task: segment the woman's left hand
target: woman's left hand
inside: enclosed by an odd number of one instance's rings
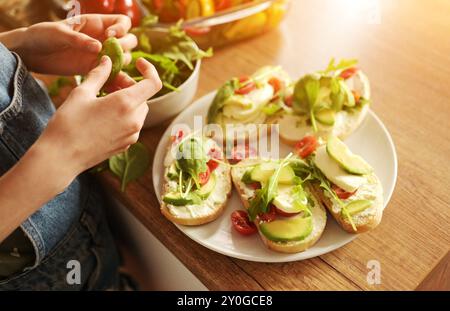
[[[121,15],[110,15],[88,14],[79,16],[59,22],[46,22],[33,25],[26,29],[23,34],[22,42],[15,50],[22,58],[30,71],[47,74],[64,75],[85,75],[98,64],[98,55],[102,47],[102,42],[109,37],[117,37],[125,53],[125,65],[131,61],[130,51],[137,45],[137,41],[136,37],[128,32],[131,27],[131,21],[127,16]]]

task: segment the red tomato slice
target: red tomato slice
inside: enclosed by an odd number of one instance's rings
[[[353,192],[348,192],[334,184],[333,183],[332,188],[333,190],[340,199],[346,199],[350,197],[354,194],[355,194],[357,190],[356,190]]]
[[[280,215],[280,216],[287,217],[291,217],[299,214],[299,212],[297,213],[288,213],[283,211],[279,209],[275,206],[274,206],[276,213]]]
[[[268,83],[272,86],[274,90],[274,94],[278,93],[278,91],[282,88],[283,84],[283,82],[277,78],[275,77],[271,77],[273,78],[269,79]]]
[[[293,95],[294,94],[288,96],[284,99],[284,103],[289,107],[292,107],[294,98]]]
[[[258,215],[259,220],[265,222],[270,222],[274,220],[275,220],[276,216],[276,211],[275,206],[271,205],[270,204],[269,210],[268,212],[261,214]]]
[[[243,235],[249,235],[253,234],[257,232],[257,229],[255,224],[249,220],[248,214],[246,211],[240,210],[235,210],[231,215],[231,221],[234,229],[238,232]]]
[[[219,165],[219,162],[212,160],[215,159],[219,160],[222,159],[222,154],[220,150],[213,148],[208,152],[208,156],[213,159],[210,159],[207,163],[208,167],[209,167],[210,171],[214,171]]]
[[[358,70],[358,68],[354,67],[350,68],[349,68],[341,72],[340,77],[346,80],[355,75]]]
[[[170,136],[170,140],[172,143],[179,142],[182,138],[184,136],[184,132],[181,130],[180,130],[175,134],[177,135],[174,135]]]
[[[208,169],[204,172],[199,174],[199,182],[201,185],[205,185],[209,180],[211,173],[211,171],[209,167],[206,168]]]
[[[230,8],[232,5],[232,0],[216,0],[214,1],[215,5],[215,11],[221,11]]]
[[[261,189],[261,183],[259,182],[255,182],[247,184],[247,186],[255,190],[260,189]]]
[[[242,95],[248,94],[249,93],[253,90],[256,89],[256,85],[249,77],[245,76],[244,76],[240,78],[239,77],[239,82],[242,86],[239,89],[235,90],[235,94]]]
[[[295,147],[294,148],[295,152],[302,158],[306,158],[307,157],[316,150],[318,143],[317,144],[317,139],[313,136],[305,136],[303,139],[296,143]]]
[[[251,148],[250,148],[248,144],[243,145],[238,145],[234,147],[233,148],[231,152],[231,159],[229,159],[230,164],[235,164],[246,158],[253,157],[255,157],[257,153],[255,149]]]

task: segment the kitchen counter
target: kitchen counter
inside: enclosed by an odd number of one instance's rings
[[[331,0],[309,1],[295,0],[287,17],[279,29],[253,39],[216,51],[213,58],[203,62],[197,98],[217,88],[229,77],[250,74],[264,64],[280,64],[295,78],[309,71],[324,68],[331,57],[359,58],[361,66],[371,79],[373,99],[372,108],[390,131],[397,149],[399,167],[397,185],[379,226],[371,232],[361,235],[352,242],[333,252],[309,260],[277,264],[254,263],[227,257],[209,250],[191,240],[160,214],[159,205],[154,193],[151,168],[144,177],[129,185],[125,193],[120,192],[119,182],[109,173],[100,174],[100,179],[146,228],[160,241],[210,290],[381,290],[450,289],[449,251],[450,241],[450,127],[450,2],[445,0],[427,1],[416,0],[382,1],[335,1]],[[145,131],[141,134],[141,141],[147,145],[153,157],[158,142],[169,122]],[[377,259],[381,268],[381,283],[372,285],[367,282],[367,263]]]

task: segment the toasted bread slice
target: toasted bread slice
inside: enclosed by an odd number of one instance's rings
[[[350,111],[343,110],[336,113],[334,125],[330,126],[324,125],[317,122],[318,132],[314,133],[311,125],[308,116],[304,115],[303,116],[297,115],[292,112],[283,111],[269,118],[266,123],[279,125],[279,130],[280,140],[287,145],[293,146],[302,138],[307,135],[315,135],[326,139],[330,135],[334,135],[341,139],[345,139],[359,127],[365,119],[369,111],[369,105],[366,104],[358,110]],[[349,87],[356,90],[366,99],[370,99],[371,94],[369,81],[366,75],[360,69],[354,76],[348,80]]]
[[[357,230],[354,231],[348,219],[341,212],[340,205],[328,196],[318,184],[313,184],[311,189],[313,193],[327,208],[332,215],[345,231],[352,233],[362,233],[373,229],[380,223],[383,212],[383,192],[381,184],[375,173],[367,176],[368,184],[363,185],[357,190],[355,194],[346,200],[342,200],[344,204],[349,203],[357,197],[362,195],[365,196],[369,196],[373,201],[372,205],[368,208],[351,216]]]
[[[312,213],[313,227],[311,234],[301,241],[293,241],[279,242],[270,240],[258,230],[262,240],[269,249],[279,252],[286,253],[296,253],[304,251],[309,248],[317,242],[321,236],[325,228],[327,218],[325,209],[320,202],[313,196],[310,197],[314,202],[314,206],[311,210]],[[246,159],[240,162],[243,166],[239,167],[239,166],[233,168],[231,172],[233,183],[246,210],[249,208],[249,201],[256,191],[248,187],[241,181],[241,179],[246,170],[246,166],[259,163],[262,160],[256,159]],[[255,221],[256,226],[259,227],[258,221]]]
[[[195,226],[205,224],[213,221],[219,217],[223,212],[225,208],[232,191],[232,185],[230,172],[231,170],[227,164],[220,163],[216,169],[211,173],[215,175],[216,185],[208,197],[203,200],[201,204],[194,205],[176,206],[162,202],[160,210],[165,217],[176,224],[191,226]],[[170,154],[172,146],[170,144],[164,163],[165,168],[162,195],[163,196],[172,190],[177,189],[178,185],[177,181],[171,180],[168,176],[169,168],[175,160]],[[217,150],[222,150],[214,140],[207,138],[206,143],[207,148],[214,148]]]

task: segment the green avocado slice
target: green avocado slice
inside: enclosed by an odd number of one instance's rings
[[[295,216],[290,218],[284,219],[275,220],[271,222],[263,223],[259,226],[260,231],[267,239],[278,242],[296,241],[300,241],[304,239],[312,232],[313,226],[312,221],[312,217]]]

